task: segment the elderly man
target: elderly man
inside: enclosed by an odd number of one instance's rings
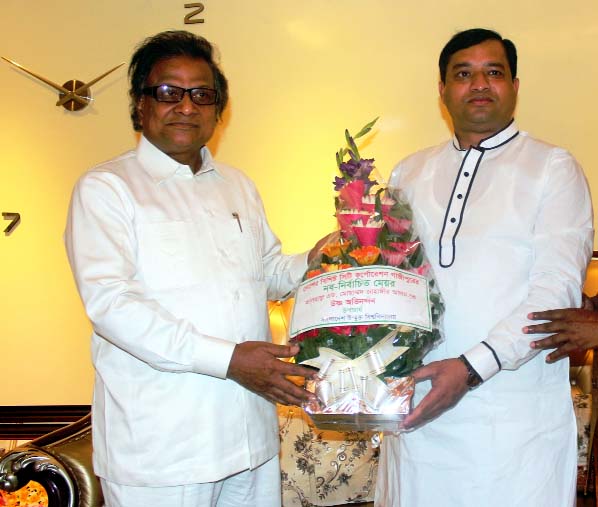
[[[531,337],[522,332],[528,314],[549,308],[579,305],[584,272],[592,250],[592,209],[586,182],[580,166],[565,150],[546,144],[521,131],[513,119],[518,89],[516,48],[513,43],[492,30],[474,29],[456,34],[441,51],[439,94],[452,120],[455,135],[450,142],[417,153],[400,162],[392,174],[391,183],[402,190],[414,209],[416,222],[446,305],[444,342],[427,356],[429,363],[414,373],[419,383],[415,409],[404,422],[406,433],[385,439],[387,458],[380,484],[388,484],[387,492],[378,496],[378,505],[409,507],[530,507],[563,507],[575,504],[576,434],[566,364],[546,365],[545,355],[530,347]],[[394,494],[388,477],[398,477],[398,493]]]
[[[92,353],[96,373],[93,407],[94,468],[101,481],[107,506],[141,507],[176,506],[263,507],[280,505],[279,441],[276,411],[273,403],[298,404],[312,396],[285,378],[289,375],[309,376],[311,371],[276,358],[293,356],[297,349],[270,344],[266,299],[283,298],[297,286],[307,266],[307,255],[282,256],[280,244],[268,225],[260,197],[253,183],[240,171],[215,161],[206,145],[228,100],[227,80],[214,59],[211,43],[189,32],[163,32],[144,41],[135,51],[129,67],[132,121],[142,135],[136,149],[91,169],[77,184],[73,194],[65,234],[66,248],[75,279],[93,328]]]

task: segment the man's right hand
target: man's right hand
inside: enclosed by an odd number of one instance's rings
[[[313,394],[298,386],[285,377],[289,376],[298,376],[310,379],[317,373],[305,367],[282,361],[278,358],[292,357],[299,352],[299,347],[295,345],[285,346],[256,341],[242,342],[236,345],[228,369],[227,378],[233,380],[247,389],[260,395],[270,401],[287,405],[300,405],[304,402],[316,398]]]
[[[437,417],[457,404],[468,391],[467,380],[467,368],[461,360],[454,358],[438,361],[434,361],[415,370],[412,375],[416,382],[430,380],[432,385],[431,389],[409,415],[404,420],[401,427],[405,430],[410,430],[421,426]]]
[[[556,349],[547,356],[546,361],[551,363],[569,355],[570,353],[598,347],[598,312],[581,308],[569,308],[536,312],[528,315],[529,320],[544,320],[549,322],[525,326],[522,331],[526,334],[551,333],[549,337],[531,342],[530,346],[535,349]]]

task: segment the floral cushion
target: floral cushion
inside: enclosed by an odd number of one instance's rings
[[[48,507],[48,498],[45,489],[39,484],[37,482],[31,481],[24,487],[14,493],[10,493],[0,490],[0,506],[5,507]]]
[[[578,461],[578,466],[587,466],[588,462],[591,418],[592,398],[592,394],[584,394],[577,386],[572,386],[572,395],[577,423]]]
[[[340,432],[319,430],[312,423],[304,411],[297,407],[278,406],[280,430],[283,507],[296,507],[330,506],[373,501],[378,464],[378,448],[372,446],[372,433],[362,432]]]
[[[592,401],[592,394],[585,394],[577,385],[572,385],[571,391],[577,424],[578,471],[578,489],[585,490],[587,480],[590,446],[590,437]]]

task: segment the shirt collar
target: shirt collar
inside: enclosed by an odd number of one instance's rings
[[[513,139],[519,134],[519,130],[514,120],[514,118],[506,127],[491,136],[481,140],[477,147],[481,151],[495,149],[507,143]],[[460,151],[467,151],[466,149],[462,149],[455,134],[453,137],[453,146]]]
[[[159,149],[142,135],[137,148],[137,158],[143,167],[157,183],[172,177],[176,174],[185,176],[191,178],[199,176],[208,172],[213,171],[220,176],[223,177],[222,173],[218,170],[211,153],[207,146],[203,146],[200,150],[202,161],[202,166],[198,172],[194,174],[188,165],[181,164]]]

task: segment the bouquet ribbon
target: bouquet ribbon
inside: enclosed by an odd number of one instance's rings
[[[387,387],[377,376],[384,372],[387,365],[396,359],[409,349],[408,347],[397,347],[393,345],[393,341],[400,328],[397,328],[389,333],[376,344],[357,358],[351,359],[341,353],[329,348],[323,347],[318,348],[319,356],[302,362],[301,364],[319,368],[319,375],[320,380],[317,384],[317,396],[326,405],[331,404],[350,393],[356,393],[359,399],[373,409],[379,408],[387,398],[389,394]]]

